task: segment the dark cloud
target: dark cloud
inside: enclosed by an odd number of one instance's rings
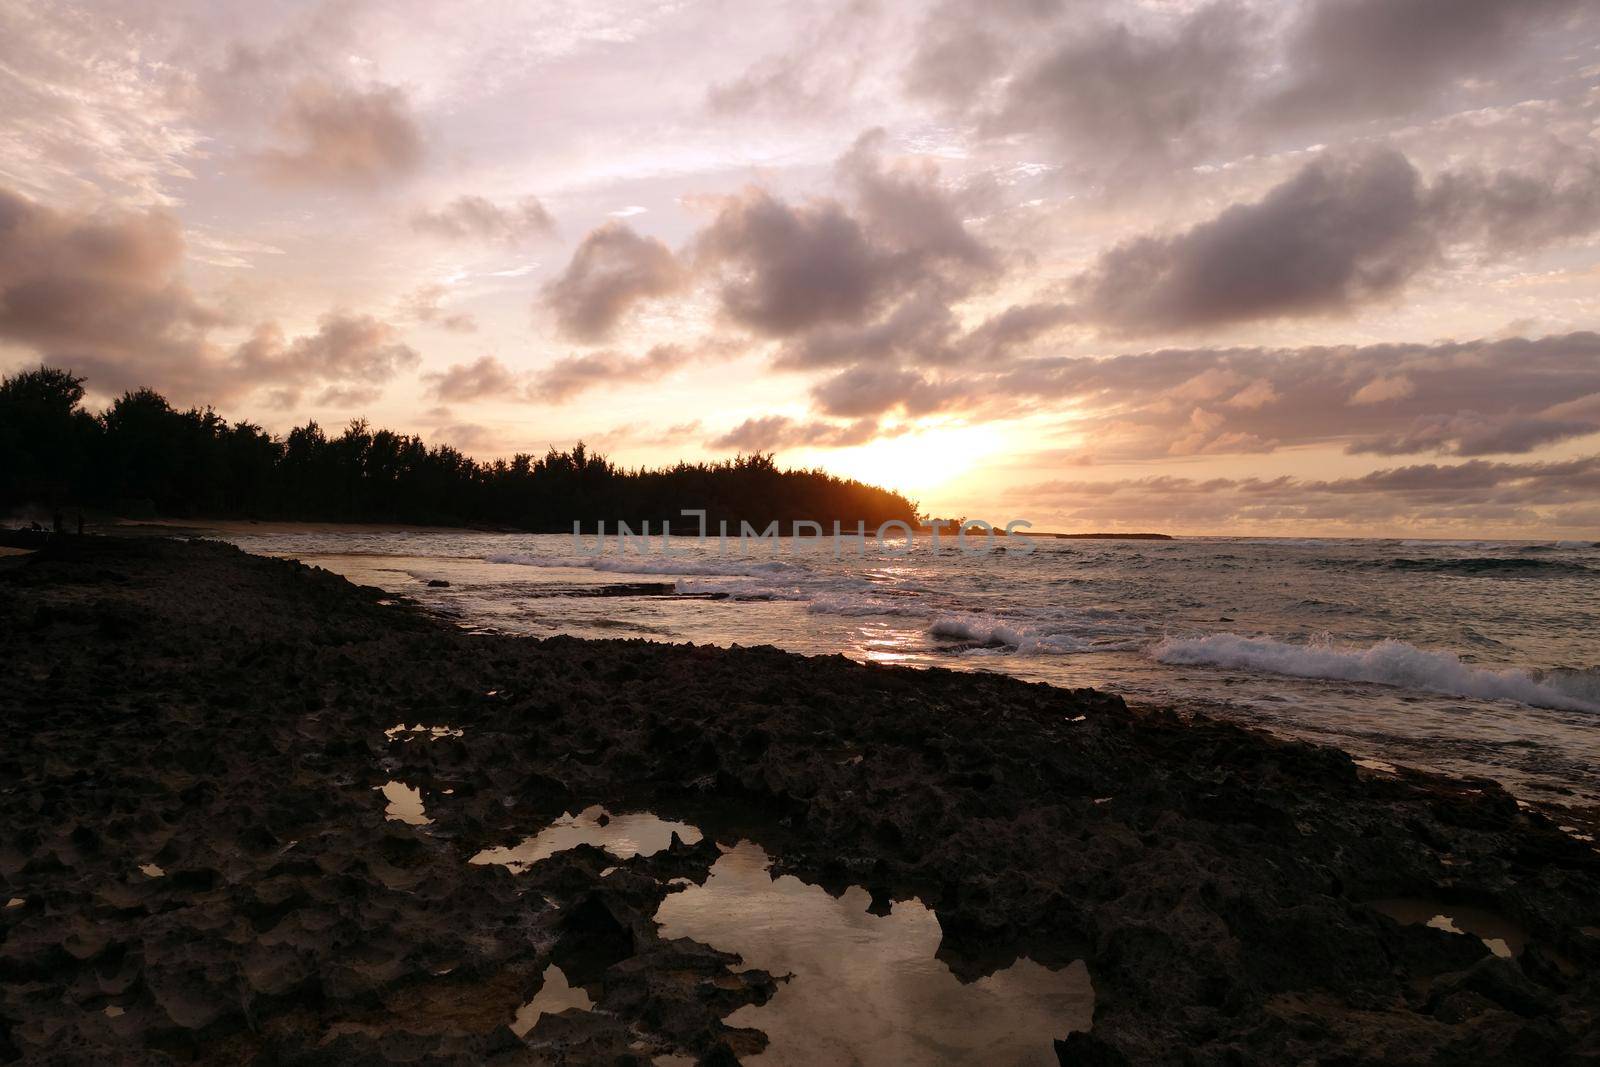
[[[543,304],[553,311],[563,334],[576,340],[591,342],[604,340],[635,303],[679,292],[687,282],[687,273],[669,248],[655,238],[642,236],[624,223],[612,221],[589,233],[580,244],[564,272],[543,289]]]
[[[891,279],[859,223],[836,201],[817,201],[796,206],[787,204],[762,191],[754,190],[725,206],[713,224],[699,235],[697,254],[700,264],[723,269],[727,276],[721,287],[721,306],[733,321],[766,336],[788,336],[827,322],[860,322],[878,308],[891,288]]]
[[[342,404],[368,402],[380,394],[377,387],[421,362],[419,354],[401,341],[395,327],[369,316],[338,311],[322,316],[317,332],[286,341],[280,328],[273,323],[258,327],[250,339],[238,347],[228,364],[226,372],[241,379],[275,386],[280,404],[286,407],[298,402],[302,387],[317,382],[325,386],[318,402]]]
[[[1562,146],[1547,152],[1536,163],[1536,171],[1505,169],[1489,172],[1479,169],[1449,171],[1437,177],[1429,191],[1429,207],[1434,224],[1452,241],[1475,243],[1485,256],[1522,252],[1589,234],[1600,226],[1600,158]]]
[[[423,157],[423,142],[404,93],[390,85],[363,89],[313,79],[295,86],[278,126],[290,144],[262,152],[258,159],[269,178],[284,185],[326,184],[369,188],[416,171]]]
[[[645,355],[635,357],[616,352],[606,351],[562,358],[538,373],[529,389],[530,399],[552,402],[566,400],[582,392],[610,384],[626,384],[655,380],[684,366],[699,355],[695,350],[678,345],[662,344],[651,348]]]
[[[1256,22],[1242,5],[1225,2],[1203,6],[1174,24],[1149,27],[1093,22],[1079,8],[1059,27],[1055,42],[1042,54],[1013,70],[996,108],[980,117],[980,127],[993,134],[1040,133],[1074,150],[1093,152],[1099,166],[1126,173],[1131,165],[1147,166],[1153,160],[1184,161],[1195,157],[1215,141],[1217,120],[1235,109],[1251,79]],[[980,36],[969,45],[981,53],[990,47]]]
[[[715,450],[737,450],[741,452],[767,452],[796,447],[847,447],[866,443],[880,435],[880,429],[875,419],[863,419],[848,423],[835,423],[818,420],[798,421],[785,416],[767,416],[748,419],[708,443],[708,447]]]
[[[819,410],[857,417],[898,411],[955,410],[1004,414],[1019,408],[1069,404],[1078,411],[1068,426],[1073,433],[1094,437],[1098,453],[1113,459],[1143,459],[1172,455],[1264,452],[1280,447],[1334,445],[1353,452],[1395,455],[1434,452],[1465,456],[1521,453],[1600,430],[1600,334],[1583,332],[1547,338],[1285,349],[1171,349],[1110,357],[1033,357],[977,361],[939,369],[861,363],[814,387]]]
[[[845,366],[858,363],[889,362],[903,358],[932,363],[948,361],[953,351],[953,340],[959,332],[958,320],[939,293],[919,293],[909,297],[879,320],[857,326],[827,323],[799,335],[784,345],[774,364],[787,370]]]
[[[1553,28],[1563,16],[1581,9],[1584,0],[1320,0],[1309,5],[1289,33],[1285,50],[1290,81],[1265,103],[1265,111],[1281,121],[1328,117],[1346,118],[1407,113],[1465,78],[1482,79],[1514,62],[1539,32]]]
[[[512,206],[500,206],[480,196],[463,195],[438,210],[420,210],[411,217],[412,228],[420,232],[452,240],[470,240],[516,244],[535,238],[551,236],[555,230],[554,220],[537,197],[525,197]]]
[[[1294,6],[1222,1],[1199,6],[1128,4],[1111,16],[1104,5],[1018,2],[979,4],[944,2],[923,23],[903,81],[911,95],[944,106],[950,118],[993,140],[1038,139],[1061,151],[1067,170],[1122,186],[1151,180],[1170,167],[1302,145],[1338,123],[1402,118],[1427,107],[1511,103],[1532,98],[1593,38],[1593,5],[1583,0],[1312,0]]]
[[[1103,359],[1036,360],[1004,375],[991,385],[1003,393],[1069,398],[1102,410],[1090,422],[1137,454],[1261,450],[1248,445],[1276,442],[1286,445],[1339,444],[1353,452],[1395,455],[1434,452],[1467,456],[1528,452],[1542,445],[1595,432],[1600,413],[1573,407],[1574,398],[1600,395],[1600,335],[1586,332],[1533,340],[1518,338],[1433,344],[1385,344],[1346,348],[1173,350]]]
[[[811,391],[818,409],[830,415],[857,418],[876,415],[898,407],[913,416],[933,413],[950,402],[957,387],[932,381],[917,370],[893,366],[862,364],[844,371],[815,385]]]
[[[1005,71],[1008,58],[1016,53],[1021,35],[1049,29],[1048,21],[1065,7],[1061,0],[998,0],[980,5],[966,0],[950,0],[935,7],[919,28],[916,47],[905,72],[905,87],[914,96],[937,100],[951,105],[970,106]]]
[[[1564,529],[1586,528],[1593,520],[1592,502],[1600,492],[1600,455],[1559,462],[1499,463],[1477,460],[1455,465],[1424,464],[1376,471],[1364,476],[1323,481],[1294,478],[1199,479],[1166,476],[1113,480],[1053,480],[1022,488],[1017,495],[1037,507],[1060,508],[1066,520],[1121,525],[1159,524],[1177,528],[1228,529],[1255,525],[1280,528],[1287,522],[1359,527],[1380,523],[1401,527],[1437,528],[1454,526],[1479,535],[1498,524]]]
[[[817,328],[863,325],[903,300],[955,300],[998,271],[998,257],[969,231],[963,220],[964,194],[942,187],[935,167],[922,162],[888,163],[883,159],[884,138],[880,130],[864,134],[837,164],[837,175],[852,197],[854,209],[835,199],[817,199],[793,205],[758,189],[727,201],[713,223],[700,233],[696,243],[696,263],[719,280],[722,309],[735,322],[765,337],[793,338]],[[796,352],[790,359],[803,362],[807,357]],[[926,314],[926,307],[907,319]]]
[[[198,300],[182,281],[183,234],[175,218],[165,212],[81,214],[58,212],[0,189],[0,338],[31,348],[39,358],[87,375],[93,390],[112,393],[147,385],[164,390],[179,402],[218,403],[257,389],[271,389],[279,403],[296,403],[306,388],[319,386],[330,403],[352,402],[354,389],[369,399],[377,386],[416,364],[418,357],[391,326],[368,316],[336,312],[323,317],[317,333],[287,341],[277,324],[265,323],[231,353],[218,348],[209,332],[226,323],[224,317]]]
[[[1122,334],[1142,334],[1203,329],[1250,320],[1346,313],[1366,302],[1395,297],[1417,273],[1441,261],[1448,245],[1473,244],[1481,256],[1524,249],[1592,231],[1600,222],[1600,162],[1587,153],[1563,152],[1559,169],[1547,168],[1538,178],[1517,170],[1447,172],[1428,186],[1404,156],[1390,149],[1320,156],[1257,202],[1233,205],[1214,218],[1176,234],[1142,236],[1106,250],[1077,282],[1083,317]]]
[[[1447,415],[1419,416],[1401,432],[1354,442],[1346,450],[1353,454],[1407,455],[1425,452],[1437,452],[1468,456],[1527,453],[1547,444],[1600,432],[1600,420],[1579,420],[1555,418],[1547,416],[1487,415],[1474,411]]]
[[[1426,224],[1427,212],[1419,175],[1406,159],[1394,151],[1374,151],[1351,157],[1317,159],[1258,202],[1232,206],[1211,220],[1172,236],[1143,236],[1106,251],[1079,281],[1084,316],[1124,333],[1147,333],[1207,327],[1251,319],[1336,313],[1368,300],[1394,295],[1416,272],[1439,257],[1438,238]]]
[[[192,397],[216,383],[206,370],[213,364],[206,331],[221,322],[221,315],[201,303],[183,282],[180,271],[185,247],[178,220],[166,212],[80,214],[59,212],[0,189],[0,338],[31,348],[43,359],[90,375],[94,389],[111,391],[159,382]]]
[[[499,360],[491,356],[484,356],[472,362],[452,364],[443,372],[424,374],[422,379],[428,383],[428,394],[440,400],[450,402],[463,402],[489,398],[514,399],[520,394],[522,387],[519,377]]]

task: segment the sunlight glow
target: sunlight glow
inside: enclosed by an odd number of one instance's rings
[[[960,425],[919,428],[895,437],[881,438],[857,447],[791,455],[797,466],[819,465],[838,475],[892,488],[914,496],[940,487],[968,473],[1007,447],[1007,434],[997,425]]]

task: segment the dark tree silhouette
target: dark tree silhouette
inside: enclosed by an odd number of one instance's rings
[[[0,379],[0,515],[31,505],[47,509],[86,507],[128,515],[496,525],[547,531],[567,531],[576,519],[592,530],[596,522],[682,522],[681,509],[705,509],[709,522],[790,523],[799,519],[876,526],[891,519],[914,521],[917,507],[901,494],[821,471],[781,469],[763,452],[716,462],[626,471],[579,443],[569,450],[480,463],[445,445],[429,448],[420,438],[353,422],[333,438],[313,421],[292,430],[281,441],[249,422],[230,423],[210,409],[179,411],[153,389],[130,390],[97,417],[83,410],[84,380],[66,371],[42,367]]]

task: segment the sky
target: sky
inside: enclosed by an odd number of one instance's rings
[[[333,431],[358,417],[487,459],[585,442],[629,467],[757,452],[902,489],[932,515],[1030,520],[1039,529],[1314,535],[1600,538],[1600,4],[1592,0],[1142,0],[518,2],[0,2],[0,371],[46,363],[84,374],[93,405],[140,386],[280,432],[312,418]]]

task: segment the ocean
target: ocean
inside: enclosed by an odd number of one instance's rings
[[[847,543],[836,557],[832,540],[789,539],[745,547],[673,538],[671,557],[608,541],[603,555],[585,554],[571,536],[234,524],[218,533],[251,552],[296,558],[421,602],[465,627],[534,635],[775,646],[805,654],[840,654],[866,662],[1002,672],[1031,681],[1112,691],[1137,704],[1173,706],[1342,747],[1378,773],[1399,764],[1497,780],[1521,797],[1568,804],[1600,801],[1600,543],[1344,539],[1187,538],[1168,541],[1027,539],[1034,551],[959,551],[951,545]]]

